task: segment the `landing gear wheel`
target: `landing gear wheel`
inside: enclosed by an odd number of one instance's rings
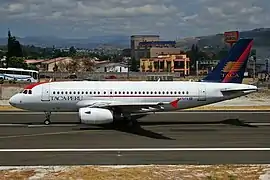
[[[126,121],[128,121],[128,125],[129,127],[133,127],[137,126],[137,121],[132,118],[131,116],[127,116],[126,118],[125,116]]]
[[[50,120],[51,112],[45,112],[45,116],[46,116],[44,123],[46,125],[48,125],[52,122]]]
[[[46,119],[44,122],[45,125],[49,125],[51,123],[49,119]]]

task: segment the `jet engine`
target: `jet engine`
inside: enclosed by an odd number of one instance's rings
[[[91,108],[85,107],[87,108],[80,108],[79,111],[79,118],[80,116],[81,123],[88,124],[105,124],[113,122],[113,112],[107,109],[97,108]]]

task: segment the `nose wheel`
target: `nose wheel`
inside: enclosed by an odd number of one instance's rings
[[[45,121],[44,119],[44,124],[47,125],[48,125],[52,122],[48,119],[46,119]]]
[[[44,124],[47,125],[51,124],[50,118],[51,114],[51,112],[45,112],[45,115],[46,117],[44,121]]]

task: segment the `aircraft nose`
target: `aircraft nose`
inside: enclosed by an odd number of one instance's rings
[[[12,96],[9,100],[9,103],[10,105],[15,106],[19,104],[20,102],[20,100],[18,96],[16,95]]]

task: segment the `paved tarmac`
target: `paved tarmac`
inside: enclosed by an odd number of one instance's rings
[[[246,112],[183,112],[159,113],[143,117],[138,119],[139,125],[134,128],[130,128],[123,124],[119,124],[112,126],[97,127],[78,124],[79,121],[76,113],[57,113],[52,115],[52,125],[48,126],[43,125],[44,114],[40,113],[18,112],[0,112],[0,165],[64,165],[87,164],[204,164],[237,163],[270,163],[270,112]],[[221,148],[217,150],[201,149],[183,149],[186,148]],[[23,149],[28,149],[29,151],[23,152],[19,152]],[[259,148],[254,150],[246,148]],[[239,148],[233,150],[228,148]],[[125,150],[118,149],[125,148]]]

